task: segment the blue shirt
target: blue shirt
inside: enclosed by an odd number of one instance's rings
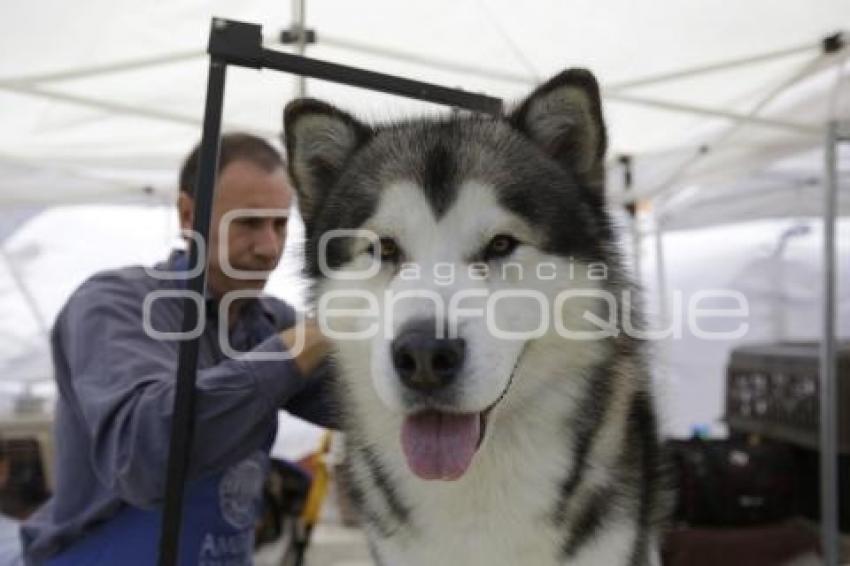
[[[153,277],[141,265],[101,273],[85,281],[62,308],[50,337],[59,397],[55,412],[56,479],[54,496],[22,526],[21,535],[27,564],[66,563],[109,564],[109,552],[127,552],[134,546],[138,564],[150,563],[158,545],[159,506],[163,498],[179,342],[150,338],[143,325],[143,300],[153,291],[182,289],[184,282]],[[217,564],[248,564],[253,543],[254,496],[259,499],[269,449],[276,430],[279,407],[324,426],[335,424],[327,402],[328,379],[321,375],[303,377],[292,360],[260,361],[226,357],[222,350],[215,308],[210,308],[200,341],[195,406],[196,417],[181,541],[181,564],[204,564],[204,560],[186,560],[184,550],[196,553],[219,551]],[[232,348],[238,351],[285,353],[285,348],[277,332],[295,324],[295,311],[283,302],[266,296],[247,301],[228,333]],[[160,332],[178,332],[182,323],[182,298],[162,297],[150,304],[150,326]],[[175,252],[158,270],[175,271],[186,261],[183,252]],[[207,536],[217,523],[239,527]],[[53,562],[54,558],[70,557],[84,551],[82,558]],[[329,374],[329,366],[321,366],[316,373]]]

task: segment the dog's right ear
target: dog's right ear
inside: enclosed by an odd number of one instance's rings
[[[319,204],[336,182],[344,166],[353,153],[369,140],[372,130],[348,114],[331,105],[315,99],[303,98],[289,102],[284,111],[284,141],[288,157],[289,172],[298,197],[299,209],[305,224],[309,225]]]
[[[605,176],[604,159],[607,143],[599,86],[593,74],[586,70],[573,68],[562,72],[532,92],[508,118],[512,125],[534,142],[548,155],[576,175],[588,187],[603,193]]]

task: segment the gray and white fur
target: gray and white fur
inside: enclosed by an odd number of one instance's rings
[[[362,516],[376,561],[383,566],[647,565],[656,563],[658,527],[665,514],[665,481],[645,345],[625,330],[622,314],[627,312],[631,326],[640,328],[632,286],[624,271],[604,196],[605,130],[597,82],[589,71],[570,68],[543,84],[504,118],[464,115],[371,126],[324,102],[300,98],[284,110],[285,145],[306,231],[306,266],[320,315],[329,314],[327,326],[344,335],[334,341],[352,496]],[[472,461],[451,478],[422,479],[400,441],[407,419],[422,412],[479,416],[480,436]],[[503,297],[487,316],[465,316],[446,343],[439,335],[452,299],[462,293],[464,313],[486,312],[486,299],[500,292]],[[399,354],[399,342],[414,333],[418,340],[414,357]],[[353,235],[326,239],[338,229],[370,231],[376,240]],[[337,275],[366,271],[379,262],[369,277],[347,278]],[[456,267],[452,280],[436,278],[437,265],[446,273]],[[450,343],[447,358],[432,352]],[[435,339],[423,338],[423,328],[433,328]],[[582,337],[564,337],[564,327]],[[350,315],[371,311],[378,317]],[[569,301],[557,298],[569,290]]]

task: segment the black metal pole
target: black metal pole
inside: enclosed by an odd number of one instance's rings
[[[820,488],[821,542],[825,566],[839,566],[838,505],[838,452],[837,421],[838,401],[836,379],[836,361],[835,356],[836,296],[835,223],[837,212],[838,177],[836,156],[839,137],[839,122],[831,121],[828,125],[828,130],[825,148],[825,197],[823,217],[824,242],[823,333],[820,351],[820,419]]]
[[[160,538],[159,566],[174,566],[178,561],[184,487],[192,446],[194,427],[194,392],[196,379],[199,343],[199,337],[180,342],[167,471],[165,497]],[[227,63],[212,57],[210,61],[199,165],[198,182],[195,188],[194,229],[197,238],[190,238],[189,265],[194,267],[200,260],[204,267],[199,274],[188,281],[187,288],[194,296],[204,296],[206,283],[208,239],[218,160],[226,69]],[[183,300],[183,334],[191,333],[203,321],[204,311],[198,312],[197,304],[189,296]],[[198,247],[198,239],[204,244],[202,250]],[[204,257],[199,256],[203,250]]]
[[[302,76],[330,81],[338,83],[430,102],[447,105],[498,116],[502,111],[502,100],[498,98],[385,74],[263,48],[261,60],[263,67],[296,74]]]
[[[502,99],[409,79],[263,48],[261,26],[254,24],[230,20],[214,19],[209,48],[209,53],[228,63],[257,69],[268,68],[301,76],[329,81],[470,110],[498,116],[502,110]]]

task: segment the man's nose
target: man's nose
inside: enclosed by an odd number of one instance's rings
[[[268,258],[278,259],[282,253],[285,241],[285,231],[278,228],[273,221],[271,222],[263,222],[261,226],[254,232],[254,241],[253,250],[256,255]]]

